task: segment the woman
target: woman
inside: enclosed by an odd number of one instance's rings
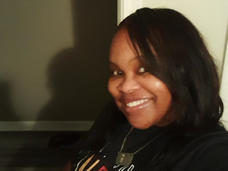
[[[219,82],[216,67],[199,33],[192,23],[181,14],[171,9],[154,9],[144,8],[136,11],[121,22],[111,44],[110,55],[109,59],[111,74],[108,84],[108,89],[114,100],[114,103],[110,103],[95,123],[88,135],[82,142],[80,147],[80,151],[72,161],[72,170],[78,171],[89,170],[104,171],[108,170],[129,171],[152,171],[162,170],[169,171],[191,171],[214,170],[223,171],[228,170],[228,137],[227,133],[219,121],[223,111],[223,104],[219,95]]]

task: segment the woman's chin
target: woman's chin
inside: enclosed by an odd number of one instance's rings
[[[144,130],[149,128],[153,125],[148,123],[147,123],[133,122],[128,120],[131,126],[137,129],[138,129]]]

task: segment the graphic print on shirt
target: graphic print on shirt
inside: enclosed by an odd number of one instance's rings
[[[114,164],[113,169],[118,169],[118,171],[133,171],[135,166],[132,164],[130,166],[126,167],[127,166],[115,165]]]
[[[109,166],[111,165],[104,161],[105,157],[106,158],[105,154],[104,156],[98,156],[93,154],[88,157],[89,156],[87,156],[78,162],[76,168],[75,167],[74,171],[133,171],[135,167],[133,164],[129,165],[128,167],[119,165]],[[107,169],[110,168],[112,169]]]

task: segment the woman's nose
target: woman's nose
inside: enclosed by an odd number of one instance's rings
[[[120,83],[118,87],[118,90],[123,93],[131,93],[138,89],[140,86],[136,79],[130,77],[129,79],[129,77],[125,77]]]

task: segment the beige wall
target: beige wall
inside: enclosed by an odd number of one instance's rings
[[[225,124],[228,130],[228,42],[226,40],[226,48],[225,48],[226,50],[224,62],[222,78],[221,84],[221,88],[220,93],[224,103],[224,114],[223,119]],[[227,36],[227,39],[228,40],[228,34]]]

